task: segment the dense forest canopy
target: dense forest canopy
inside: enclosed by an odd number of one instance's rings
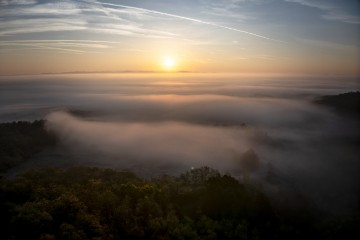
[[[47,147],[51,146],[55,144],[55,137],[46,131],[44,127],[45,121],[43,120],[37,120],[39,121],[29,122],[21,121],[9,123],[0,123],[0,173],[5,171],[22,163],[30,159],[34,154],[38,153]]]
[[[239,181],[228,175],[223,175],[215,170],[206,167],[189,171],[178,177],[165,176],[149,180],[144,180],[129,172],[122,172],[106,169],[78,167],[65,170],[51,169],[33,170],[12,180],[2,180],[0,187],[0,203],[2,234],[3,239],[306,239],[353,239],[358,233],[359,215],[341,219],[327,217],[311,208],[291,209],[274,207],[269,199],[263,192],[246,181]]]

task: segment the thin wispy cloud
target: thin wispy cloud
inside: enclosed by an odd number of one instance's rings
[[[155,38],[165,38],[178,36],[176,34],[166,31],[145,27],[142,23],[129,19],[129,16],[134,16],[134,10],[130,9],[122,10],[109,8],[105,7],[95,6],[86,2],[80,4],[73,1],[68,1],[64,2],[59,2],[40,4],[22,7],[10,8],[0,10],[0,14],[7,18],[0,23],[0,36],[5,36],[28,33],[48,32],[59,31],[83,31],[97,33],[102,33],[116,35],[135,36]]]
[[[202,5],[204,9],[202,12],[208,15],[212,16],[219,17],[222,19],[231,19],[231,21],[242,22],[249,20],[253,20],[257,18],[251,13],[247,12],[242,8],[244,3],[245,4],[253,1],[235,0],[224,0],[220,1],[210,0],[202,0]]]
[[[5,20],[0,23],[0,36],[13,35],[23,33],[49,32],[58,31],[68,31],[83,30],[87,28],[86,26],[87,22],[81,19],[75,18],[63,18],[59,19],[51,18],[37,18],[33,19],[29,19],[9,20]]]
[[[69,48],[54,47],[43,45],[28,45],[24,46],[21,45],[17,46],[15,47],[17,48],[12,48],[0,49],[0,52],[4,53],[9,52],[13,52],[13,53],[17,52],[21,52],[22,53],[25,51],[37,51],[35,52],[44,51],[54,51],[57,53],[69,53],[80,54],[85,53],[85,51]]]
[[[282,41],[268,37],[254,33],[246,31],[231,27],[225,26],[218,24],[197,19],[168,13],[160,11],[151,10],[149,9],[141,8],[125,5],[117,4],[102,2],[94,2],[92,3],[108,6],[118,7],[136,10],[147,13],[166,16],[168,17],[180,19],[197,23],[213,26],[219,28],[227,29],[228,30],[238,32],[260,38],[272,41],[278,42],[282,42]]]
[[[341,10],[332,10],[334,11],[330,11],[323,15],[321,16],[325,19],[330,20],[339,21],[347,23],[356,24],[360,24],[360,17],[352,15]]]
[[[113,48],[119,46],[120,42],[105,41],[85,40],[63,40],[28,40],[6,41],[0,41],[0,47],[3,47],[5,49],[11,49],[11,51],[36,50],[51,50],[63,52],[82,53],[91,51],[95,49],[99,50]],[[17,48],[10,48],[15,47]]]
[[[203,12],[207,14],[224,18],[230,18],[240,22],[247,20],[254,19],[254,17],[247,14],[242,14],[236,13],[228,9],[221,7],[213,7],[209,10]]]
[[[149,25],[139,21],[146,19],[154,20],[162,16],[170,18],[184,20],[228,30],[238,32],[258,38],[273,41],[281,41],[262,35],[232,27],[221,25],[216,23],[169,13],[125,5],[94,1],[71,1],[51,2],[38,4],[34,1],[8,1],[4,2],[6,5],[15,4],[18,6],[0,10],[0,14],[5,18],[0,24],[0,36],[9,36],[19,34],[62,31],[82,31],[115,35],[136,36],[154,38],[184,38],[179,34],[155,28],[156,24],[151,27]]]
[[[30,5],[35,4],[38,2],[35,0],[0,0],[0,5]]]
[[[42,45],[38,47],[41,47],[39,48],[46,49],[55,50],[69,52],[79,53],[83,53],[86,52],[81,50],[69,48],[60,47],[58,47],[46,46]]]
[[[308,7],[315,8],[325,12],[325,13],[321,15],[322,18],[328,20],[340,21],[346,23],[356,24],[360,24],[360,17],[349,13],[341,7],[332,3],[328,1],[320,1],[300,0],[283,0],[287,2],[295,3]]]
[[[43,46],[47,45],[58,46],[65,46],[69,45],[78,47],[89,48],[109,48],[109,46],[107,45],[97,43],[97,41],[82,41],[74,40],[76,41],[70,40],[26,40],[24,41],[0,41],[0,46]]]
[[[63,15],[70,15],[77,14],[81,13],[81,9],[75,4],[71,2],[65,2],[59,1],[59,2],[40,4],[38,4],[30,6],[20,7],[8,9],[1,9],[0,12],[2,16],[8,16],[21,15],[22,17],[27,16],[47,16],[52,15],[50,16]]]

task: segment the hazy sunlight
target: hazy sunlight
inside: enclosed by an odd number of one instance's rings
[[[173,68],[174,68],[176,64],[173,58],[169,57],[165,57],[164,59],[163,57],[163,61],[162,63],[163,67],[167,70],[173,70]]]

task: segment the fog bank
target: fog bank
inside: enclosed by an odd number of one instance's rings
[[[47,128],[60,139],[60,145],[56,148],[43,153],[23,168],[58,166],[86,165],[130,170],[146,177],[167,174],[175,175],[193,167],[209,166],[242,178],[246,174],[253,179],[276,191],[286,188],[305,195],[319,206],[327,209],[352,211],[357,203],[360,190],[360,163],[358,159],[360,143],[360,126],[359,121],[337,113],[328,108],[314,104],[313,100],[322,95],[337,94],[360,89],[358,79],[337,78],[283,77],[241,77],[217,74],[211,75],[192,74],[178,75],[74,75],[52,75],[0,78],[0,121],[47,119]],[[246,165],[249,161],[255,163],[252,167]]]
[[[184,167],[188,169],[192,167],[208,166],[225,170],[229,170],[235,167],[234,157],[247,149],[249,145],[244,138],[244,132],[239,129],[221,129],[213,127],[174,122],[148,123],[135,123],[86,121],[75,117],[65,112],[55,112],[47,115],[47,126],[48,130],[54,133],[68,146],[83,151],[87,151],[100,153],[116,158],[116,166],[131,167],[139,165],[150,166],[155,164],[174,167]]]

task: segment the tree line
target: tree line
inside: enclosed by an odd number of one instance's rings
[[[98,168],[79,167],[66,169],[46,169],[32,170],[14,179],[1,179],[0,184],[0,223],[2,227],[2,239],[151,239],[289,239],[351,239],[358,234],[359,215],[346,219],[341,219],[321,216],[312,209],[298,209],[297,213],[276,209],[261,189],[245,181],[240,181],[229,175],[224,175],[213,169],[206,167],[191,170],[177,177],[164,176],[153,179],[142,179],[132,173]]]

